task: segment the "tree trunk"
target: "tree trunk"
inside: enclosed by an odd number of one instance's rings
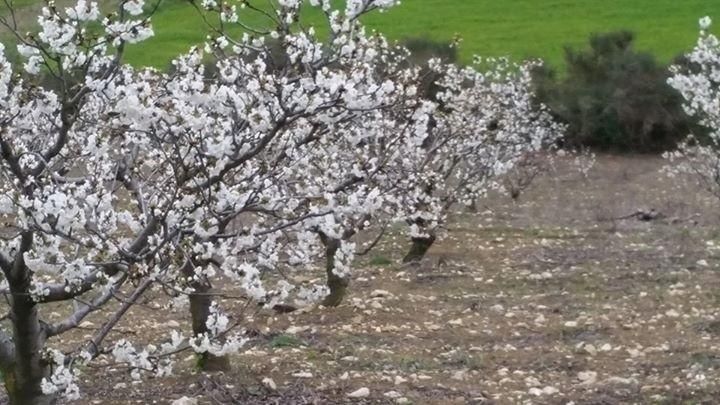
[[[30,378],[22,377],[20,368],[16,366],[2,369],[4,385],[9,402],[8,405],[51,405],[56,403],[57,397],[53,395],[44,395],[40,386],[43,377],[47,374],[43,371],[37,374],[39,378],[32,376]],[[38,370],[44,370],[43,367]]]
[[[209,332],[207,325],[207,321],[210,315],[210,308],[213,300],[211,295],[212,287],[208,280],[195,280],[194,265],[189,260],[182,270],[187,279],[188,277],[188,284],[194,290],[189,295],[190,310],[191,314],[193,335],[203,334]],[[228,356],[217,356],[207,352],[198,354],[198,368],[204,371],[226,371],[230,370],[230,362]]]
[[[476,213],[478,212],[477,201],[476,199],[472,199],[470,204],[467,207],[467,211],[471,213]]]
[[[42,353],[46,339],[46,333],[39,319],[37,305],[30,296],[30,271],[25,267],[22,258],[17,258],[15,265],[14,277],[8,278],[11,294],[10,302],[11,306],[10,312],[14,342],[15,363],[3,369],[3,376],[10,405],[43,405],[55,403],[57,397],[42,394],[41,383],[43,378],[49,375],[49,368],[42,358]]]
[[[422,260],[435,241],[436,237],[433,233],[428,237],[418,237],[412,238],[412,244],[410,249],[402,261],[405,263],[418,262]]]
[[[348,278],[338,276],[334,271],[335,254],[340,247],[341,241],[337,239],[332,239],[325,236],[321,237],[326,249],[326,263],[327,285],[330,291],[329,295],[324,298],[322,305],[329,307],[337,307],[342,301],[344,299],[349,282]]]

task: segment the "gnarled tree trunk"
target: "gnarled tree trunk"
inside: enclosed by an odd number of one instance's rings
[[[347,288],[349,285],[349,279],[338,275],[334,272],[335,262],[335,255],[341,244],[340,240],[328,237],[321,233],[321,239],[326,249],[326,263],[327,285],[330,291],[330,292],[323,300],[322,305],[330,307],[336,307],[341,303],[345,296]]]
[[[45,341],[45,333],[38,317],[37,305],[25,290],[19,294],[11,285],[12,297],[11,311],[13,332],[15,347],[15,362],[3,368],[3,376],[7,394],[11,405],[24,405],[28,404],[37,405],[53,404],[56,397],[43,394],[41,387],[42,379],[49,375],[49,368],[43,361],[41,357]]]
[[[31,272],[25,265],[23,255],[31,248],[33,236],[28,232],[22,236],[20,247],[9,269],[3,269],[6,276],[10,292],[10,316],[12,327],[12,342],[3,342],[12,345],[12,362],[5,358],[3,362],[2,368],[6,391],[11,405],[43,405],[55,403],[57,397],[43,394],[41,387],[42,379],[49,375],[50,370],[47,364],[42,360],[42,353],[48,335],[38,315],[38,305],[30,295],[31,285]],[[2,352],[7,356],[9,350],[5,348]]]
[[[210,308],[213,300],[211,295],[212,287],[209,281],[205,279],[197,280],[194,273],[194,264],[188,260],[183,268],[183,274],[188,280],[188,285],[194,290],[189,295],[190,310],[191,314],[193,335],[208,333],[207,322],[210,315]],[[198,354],[198,367],[204,371],[226,371],[231,368],[228,356],[217,356],[207,352]]]

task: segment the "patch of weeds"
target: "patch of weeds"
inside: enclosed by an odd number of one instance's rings
[[[531,228],[526,231],[526,236],[531,238],[552,239],[561,240],[576,239],[580,239],[583,237],[580,235],[576,235],[565,232],[561,230],[535,228]]]
[[[593,329],[585,327],[564,327],[560,331],[560,337],[563,342],[570,344],[581,342],[588,343],[597,341],[607,334],[601,329]]]
[[[459,351],[454,353],[446,360],[442,362],[445,365],[454,367],[459,368],[463,368],[467,369],[471,371],[478,371],[482,369],[483,365],[482,359],[466,352]]]
[[[655,405],[700,405],[716,403],[718,392],[700,392],[696,391],[688,392],[676,392],[657,400],[646,402]]]
[[[314,361],[321,360],[322,358],[322,352],[314,349],[310,349],[306,351],[306,360],[310,361]]]
[[[482,226],[477,228],[473,227],[466,227],[459,225],[451,228],[451,231],[457,233],[464,233],[477,236],[481,239],[485,239],[506,238],[523,232],[521,229],[501,226],[490,226],[486,227]],[[472,221],[470,218],[468,221]],[[462,221],[458,222],[462,224]]]
[[[720,366],[720,356],[714,354],[703,352],[697,352],[690,355],[690,364],[697,364],[701,366],[706,369],[711,368],[715,368]]]
[[[718,335],[720,335],[720,321],[706,321],[695,324],[695,329],[699,332],[708,333]],[[720,301],[720,296],[716,296],[716,302]]]
[[[583,236],[571,234],[561,229],[547,228],[549,229],[537,228],[527,228],[529,229],[511,227],[497,226],[492,227],[482,227],[478,229],[464,228],[463,227],[453,228],[454,231],[460,231],[491,239],[494,238],[525,238],[534,239],[538,238],[563,240],[568,239],[578,239]]]
[[[544,355],[538,357],[527,365],[526,369],[534,371],[538,373],[568,373],[575,374],[583,370],[583,366],[580,360],[569,360],[559,355],[544,354]]]
[[[365,359],[365,360],[362,359],[358,361],[353,363],[352,364],[353,369],[361,371],[373,371],[384,370],[388,368],[386,364],[381,364],[381,362],[374,360]]]
[[[338,343],[348,348],[361,346],[370,343],[377,343],[376,338],[372,337],[359,333],[350,333],[342,337],[342,341]],[[347,351],[346,349],[347,355],[353,355],[353,351]]]
[[[600,281],[591,275],[586,273],[584,274],[580,274],[573,277],[569,277],[563,280],[565,284],[564,288],[566,291],[578,293],[597,293],[601,291],[604,284],[604,282]]]
[[[368,264],[372,266],[388,266],[393,264],[393,261],[387,257],[382,255],[374,255],[370,260]]]
[[[425,360],[411,357],[403,357],[399,359],[399,360],[397,365],[399,369],[409,372],[415,372],[432,368]]]
[[[716,241],[714,242],[720,241],[720,230],[717,229],[713,229],[706,238],[708,240]],[[689,231],[686,227],[681,230],[688,234],[689,236]]]
[[[692,236],[692,233],[690,229],[686,227],[684,227],[678,232],[679,236],[684,238],[688,238]],[[712,239],[716,239],[720,236],[720,232],[716,231],[712,234]]]
[[[307,344],[300,339],[291,335],[281,334],[276,336],[270,341],[269,345],[273,348],[296,347],[304,346]]]
[[[714,290],[706,292],[705,297],[716,305],[720,305],[720,291],[717,291]]]
[[[676,284],[681,281],[680,276],[677,274],[666,273],[668,274],[663,274],[659,275],[650,281],[652,281],[658,284],[663,286],[665,285],[669,285]]]
[[[526,231],[527,236],[534,238],[540,237],[542,235],[542,231],[538,228],[531,228]]]

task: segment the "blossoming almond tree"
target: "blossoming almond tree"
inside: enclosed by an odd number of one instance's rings
[[[421,260],[437,238],[453,206],[458,203],[469,205],[485,195],[488,190],[500,187],[499,177],[505,174],[527,155],[554,144],[562,135],[563,127],[554,122],[544,106],[535,105],[531,90],[531,73],[534,63],[515,65],[503,59],[493,60],[477,60],[476,66],[463,68],[431,61],[431,68],[437,73],[439,90],[437,100],[440,105],[433,116],[431,129],[424,145],[426,151],[424,159],[416,160],[415,172],[419,174],[411,192],[405,195],[406,205],[414,207],[414,212],[407,217],[412,245],[403,261],[408,262]]]
[[[686,63],[671,67],[672,76],[669,80],[669,84],[681,93],[685,100],[684,106],[688,114],[698,118],[701,125],[709,130],[707,138],[700,139],[692,134],[686,141],[680,144],[677,150],[665,155],[673,164],[668,168],[671,175],[686,174],[692,175],[709,191],[720,199],[720,40],[709,31],[712,22],[709,16],[700,20],[700,36],[694,49],[685,57]]]
[[[328,222],[323,218],[312,218],[308,223],[319,222],[320,235],[326,247],[326,268],[330,293],[322,303],[326,305],[338,305],[348,284],[347,264],[353,253],[351,238],[359,231],[371,225],[382,227],[393,221],[410,217],[413,225],[428,225],[422,218],[418,219],[418,208],[431,206],[428,202],[435,203],[436,217],[444,219],[453,204],[459,201],[466,203],[482,196],[489,188],[498,186],[495,181],[528,155],[553,144],[562,133],[562,127],[554,123],[543,108],[532,105],[529,83],[531,64],[519,68],[499,60],[492,70],[481,74],[474,70],[463,70],[435,62],[434,69],[444,90],[438,97],[443,108],[438,111],[430,101],[419,96],[412,117],[400,116],[393,131],[382,131],[374,141],[371,134],[378,132],[367,128],[363,132],[367,137],[345,146],[336,141],[330,149],[317,148],[320,154],[333,157],[327,167],[317,163],[327,160],[313,159],[314,167],[304,171],[326,173],[331,175],[313,177],[319,190],[324,190],[334,221]],[[419,260],[435,239],[415,237],[413,250],[409,256]],[[376,150],[366,148],[379,140],[382,146]],[[405,74],[417,79],[417,70]],[[445,126],[444,130],[438,128],[438,119]],[[350,183],[341,181],[346,178],[354,179]],[[346,188],[335,188],[338,183]],[[384,110],[386,117],[393,116]]]
[[[125,44],[142,41],[153,33],[134,2],[125,2],[110,16],[102,18],[97,4],[79,1],[75,6],[61,10],[49,2],[38,17],[39,31],[26,37],[17,33],[13,13],[1,22],[17,35],[19,53],[24,60],[24,74],[13,67],[0,47],[0,166],[3,226],[0,244],[0,267],[4,276],[3,291],[8,300],[10,331],[0,334],[0,363],[11,404],[47,403],[60,389],[73,398],[78,393],[64,356],[48,346],[54,338],[77,326],[91,313],[112,301],[117,291],[131,280],[136,281],[131,297],[139,296],[153,281],[145,274],[161,271],[155,255],[167,240],[158,218],[167,207],[167,201],[155,201],[153,206],[129,203],[131,199],[143,196],[145,191],[160,193],[161,182],[148,184],[135,173],[140,162],[125,153],[134,141],[106,125],[115,107],[114,89],[131,75],[121,61]],[[85,361],[99,354],[98,349],[109,331],[128,308],[121,304],[92,337],[88,346],[79,349],[77,359]],[[40,319],[39,306],[60,302],[75,302],[66,318],[54,321]],[[33,84],[39,75],[48,75],[56,90],[46,89]]]
[[[356,254],[366,254],[384,234],[386,228],[393,223],[402,220],[407,213],[401,197],[407,190],[401,187],[411,173],[415,161],[423,156],[422,142],[427,136],[427,119],[434,108],[433,104],[416,97],[414,85],[410,84],[410,89],[401,91],[399,99],[390,107],[375,111],[373,117],[363,113],[360,122],[334,129],[332,137],[311,146],[307,153],[311,158],[304,162],[308,165],[297,173],[307,175],[293,184],[301,184],[318,197],[301,205],[311,212],[327,212],[322,216],[313,216],[301,223],[319,238],[323,246],[328,293],[321,303],[326,306],[337,306],[342,300],[350,279],[350,267]],[[358,251],[353,237],[372,226],[378,234]]]
[[[412,167],[411,161],[425,153],[420,146],[427,135],[427,118],[434,105],[417,94],[417,86],[421,79],[419,69],[407,68],[407,50],[388,44],[381,35],[367,36],[357,17],[373,8],[389,6],[392,2],[361,1],[348,3],[344,13],[332,12],[328,2],[318,3],[326,15],[331,39],[325,48],[326,60],[331,61],[330,69],[336,76],[340,98],[338,104],[328,112],[333,119],[315,117],[316,124],[326,129],[316,141],[302,145],[296,152],[298,156],[285,173],[286,196],[295,196],[291,214],[305,219],[295,228],[306,242],[315,239],[316,243],[302,243],[306,246],[322,245],[322,249],[306,251],[293,256],[294,265],[311,266],[318,255],[324,259],[327,277],[327,294],[322,301],[325,306],[339,305],[349,281],[349,270],[356,249],[352,239],[358,232],[371,226],[380,227],[380,238],[386,225],[403,217],[404,206],[399,203],[398,195],[405,192],[397,187]],[[291,63],[294,57],[288,54]],[[294,39],[290,43],[300,42]]]

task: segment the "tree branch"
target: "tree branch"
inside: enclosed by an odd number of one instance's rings
[[[131,307],[153,283],[153,279],[149,278],[145,278],[136,288],[131,295],[114,314],[113,313],[98,332],[97,332],[86,346],[85,351],[89,353],[92,358],[97,357],[100,353],[100,346],[105,338]]]
[[[127,279],[127,275],[123,275],[119,280],[97,297],[89,304],[83,303],[71,316],[60,322],[47,326],[47,336],[50,337],[58,335],[63,333],[78,326],[86,316],[97,310],[111,299],[115,293],[124,283]]]

